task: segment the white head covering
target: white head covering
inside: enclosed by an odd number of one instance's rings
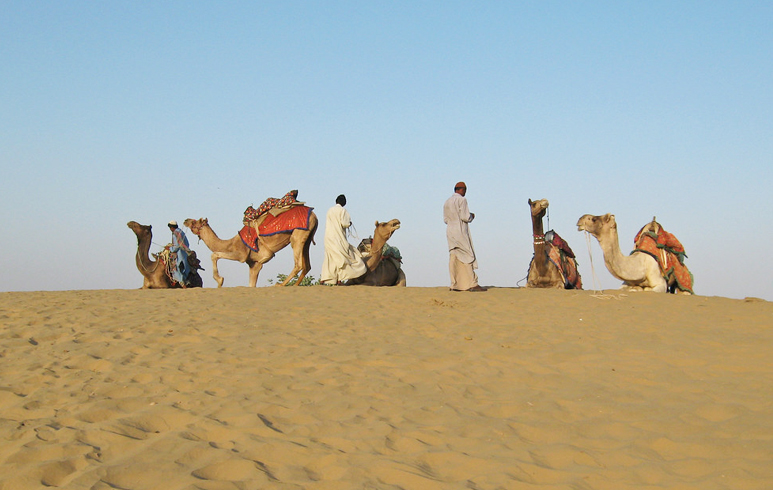
[[[178,226],[178,224],[175,220],[171,220],[168,224],[168,226]]]

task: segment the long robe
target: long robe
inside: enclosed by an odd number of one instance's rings
[[[474,248],[469,230],[469,224],[472,220],[472,216],[469,210],[466,198],[455,192],[445,203],[443,209],[444,221],[448,227],[446,231],[449,253],[449,271],[451,278],[451,289],[465,290],[477,286],[477,276],[474,271],[478,266]]]
[[[320,281],[334,284],[362,276],[367,272],[367,267],[360,253],[348,241],[346,237],[346,231],[351,225],[351,219],[349,213],[341,205],[337,204],[328,210],[326,217],[326,224],[324,241],[325,253]]]
[[[172,243],[169,252],[177,254],[177,267],[173,274],[175,281],[181,284],[188,285],[188,277],[191,270],[188,261],[189,242],[183,231],[179,228],[175,228],[172,232]]]

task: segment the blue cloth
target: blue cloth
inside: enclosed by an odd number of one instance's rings
[[[190,272],[190,266],[188,262],[188,256],[189,244],[187,238],[184,233],[180,228],[177,228],[172,231],[172,245],[169,252],[177,254],[177,266],[173,274],[176,282],[187,285]]]

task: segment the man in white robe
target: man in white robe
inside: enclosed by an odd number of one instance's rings
[[[336,200],[336,205],[329,209],[326,216],[326,224],[324,240],[325,253],[320,280],[321,283],[338,284],[364,275],[367,271],[367,267],[359,251],[347,241],[346,232],[351,225],[351,219],[349,213],[344,208],[347,199],[341,194]]]
[[[447,226],[447,237],[449,253],[449,270],[451,281],[451,291],[486,291],[487,289],[480,286],[475,271],[478,267],[477,261],[469,229],[469,224],[474,219],[475,215],[469,211],[467,201],[465,197],[467,188],[465,182],[458,182],[454,189],[454,194],[444,203],[444,221]]]

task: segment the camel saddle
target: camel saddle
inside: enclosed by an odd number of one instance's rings
[[[572,250],[569,246],[567,242],[558,235],[554,230],[549,230],[545,235],[545,241],[550,244],[562,251],[565,255],[571,258],[575,258],[575,255]]]
[[[578,269],[577,261],[565,241],[556,235],[559,245],[555,245],[553,240],[547,240],[547,235],[555,232],[547,232],[546,239],[548,246],[546,252],[548,259],[556,266],[564,281],[565,289],[574,289],[583,290],[582,281]],[[562,243],[566,247],[560,247]],[[565,249],[569,250],[568,254]]]
[[[641,228],[634,239],[635,245],[633,252],[643,252],[653,257],[658,263],[662,273],[668,284],[675,283],[680,290],[694,294],[692,289],[694,280],[693,275],[684,264],[684,260],[687,256],[683,246],[674,235],[664,230],[660,224],[654,220]]]
[[[299,206],[306,203],[295,200],[299,191],[293,190],[287,193],[281,198],[267,198],[257,209],[250,205],[245,211],[243,220],[245,223],[257,220],[262,220],[265,214],[270,212],[275,216],[290,209],[295,206]]]

